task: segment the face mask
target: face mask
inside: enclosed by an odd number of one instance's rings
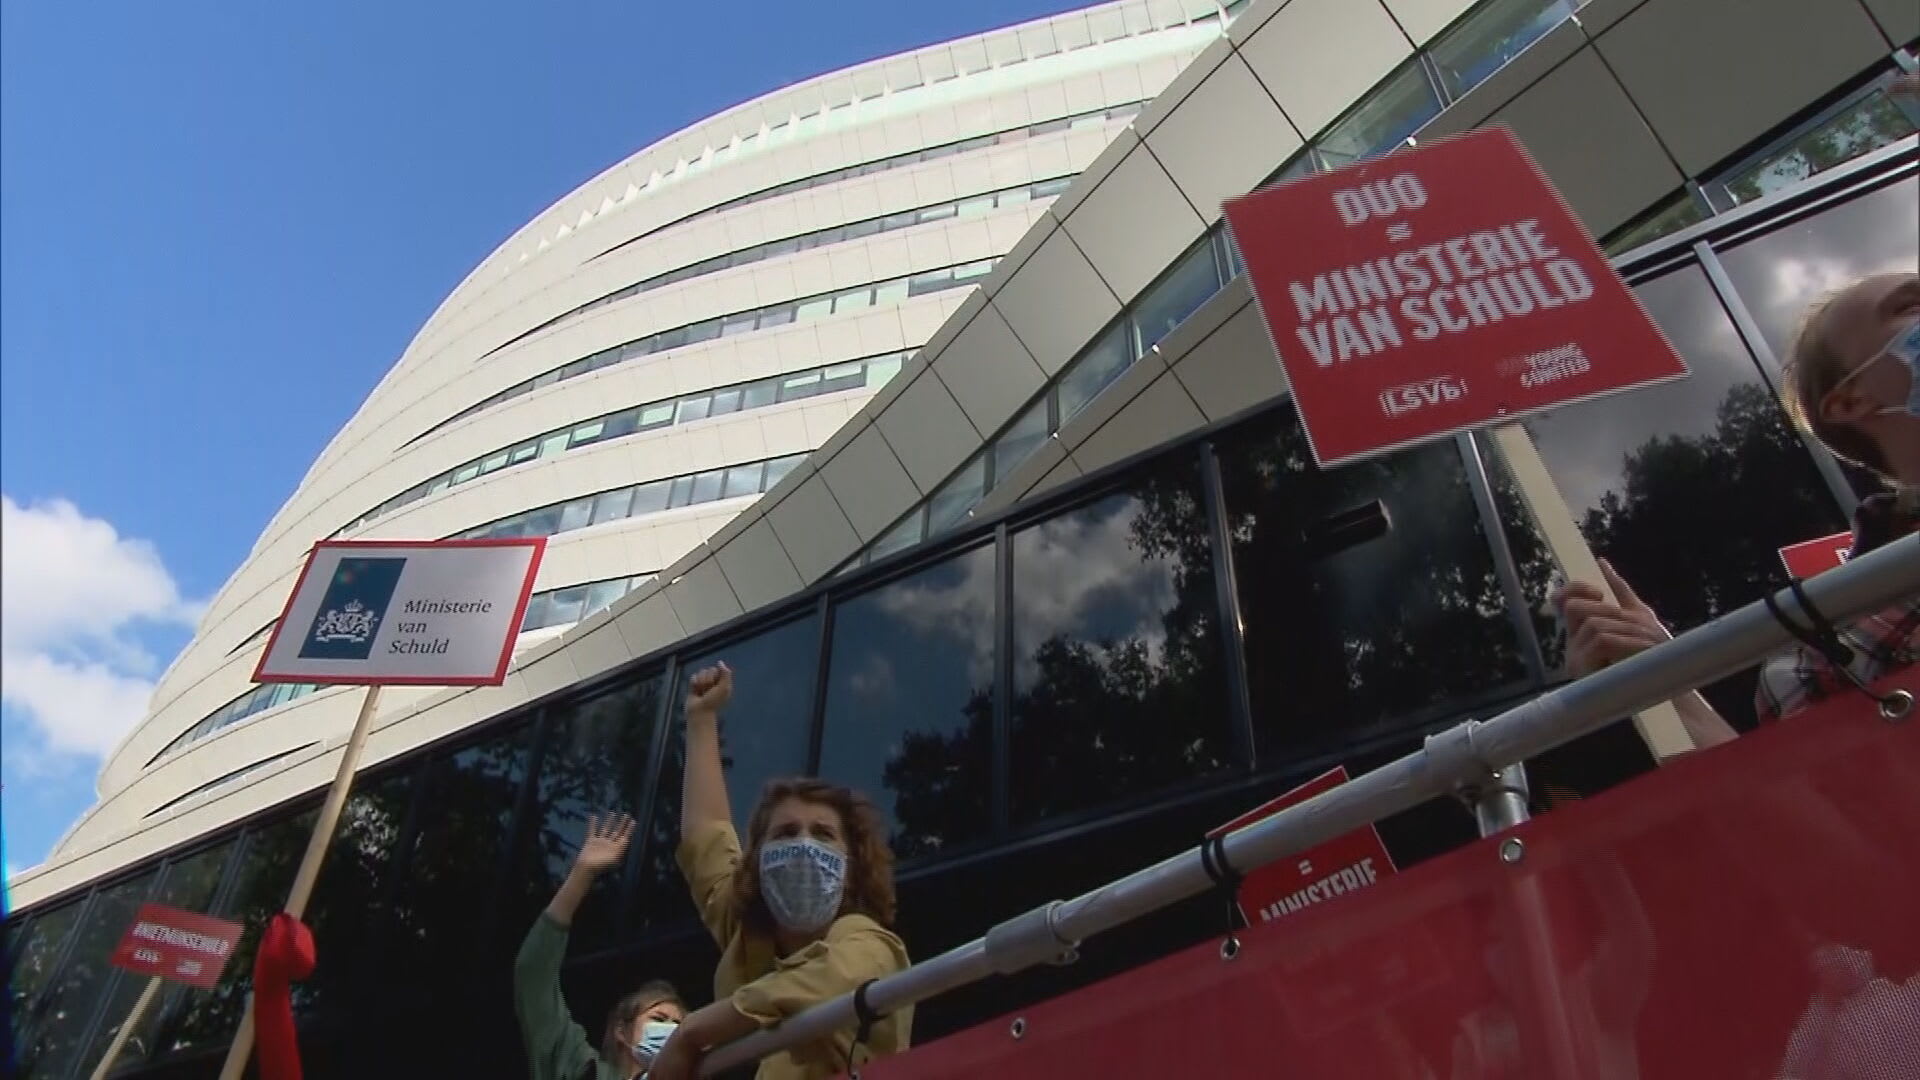
[[[797,932],[812,932],[826,927],[837,917],[842,901],[847,860],[841,853],[815,840],[803,838],[763,844],[759,860],[760,890],[774,919],[785,929]]]
[[[677,1023],[667,1022],[647,1022],[642,1026],[640,1038],[631,1047],[633,1055],[644,1064],[649,1063],[657,1056],[678,1027]]]
[[[1876,415],[1903,414],[1920,419],[1920,320],[1916,320],[1898,333],[1874,356],[1841,378],[1832,388],[1837,390],[1882,360],[1890,358],[1906,367],[1910,376],[1910,387],[1905,405],[1888,405],[1877,411]]]

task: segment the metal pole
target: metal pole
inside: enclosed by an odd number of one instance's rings
[[[1482,723],[1470,721],[1429,738],[1420,750],[1224,837],[1227,861],[1244,873],[1414,806],[1746,667],[1794,640],[1760,603],[1754,603]],[[994,927],[987,935],[869,985],[867,1001],[878,1013],[889,1013],[994,974],[1009,974],[1055,959],[1064,948],[1214,887],[1196,847],[1067,902],[1055,901]],[[1803,583],[1806,594],[1824,615],[1839,622],[1920,592],[1920,536],[1904,538]],[[714,1049],[701,1065],[705,1077],[858,1024],[851,993],[810,1008],[782,1024]],[[1775,597],[1790,614],[1798,608],[1790,591]]]
[[[162,987],[163,981],[160,976],[152,976],[136,1000],[93,1071],[90,1080],[104,1080],[129,1041],[134,1030],[141,1021]]]
[[[303,916],[352,784],[377,706],[380,685],[367,686],[363,702],[313,830],[283,910],[299,918]],[[254,1036],[254,996],[250,989],[244,1011],[219,1076],[221,1080],[239,1080],[251,1052]]]

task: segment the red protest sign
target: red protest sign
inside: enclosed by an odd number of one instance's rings
[[[241,924],[155,904],[144,904],[112,956],[112,964],[141,974],[157,976],[205,989],[214,988],[243,931]]]
[[[1686,367],[1511,132],[1497,126],[1261,191],[1226,203],[1227,219],[1319,464],[1328,466],[1593,396],[1687,375]]]
[[[1848,560],[1854,540],[1849,531],[1817,539],[1802,542],[1779,549],[1779,554],[1790,575],[1804,580],[1841,565]]]
[[[1285,859],[1247,872],[1237,897],[1243,920],[1250,924],[1275,920],[1344,894],[1365,888],[1397,871],[1374,826],[1368,825]],[[1209,836],[1235,831],[1332,788],[1349,779],[1344,767],[1336,767],[1209,832]]]

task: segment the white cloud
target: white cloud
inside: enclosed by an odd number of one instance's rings
[[[153,545],[143,540],[122,537],[110,522],[87,516],[65,499],[24,506],[0,494],[0,698],[26,716],[48,752],[103,758],[142,716],[152,692],[156,660],[135,634],[143,628],[190,629],[205,605],[184,599]]]

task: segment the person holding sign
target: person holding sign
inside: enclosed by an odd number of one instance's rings
[[[597,876],[623,862],[634,828],[632,819],[622,814],[601,818],[590,816],[581,849],[567,878],[529,932],[516,959],[514,971],[515,1010],[529,1057],[530,1075],[536,1080],[628,1080],[643,1073],[685,1014],[685,1007],[671,983],[650,981],[618,1002],[610,1013],[598,1052],[588,1041],[585,1031],[571,1019],[558,981],[572,919]]]
[[[751,816],[744,850],[734,828],[721,763],[718,716],[733,694],[733,672],[722,664],[695,673],[688,691],[682,830],[678,859],[702,919],[723,952],[715,977],[716,1002],[689,1015],[649,1070],[649,1080],[692,1080],[706,1051],[778,1022],[910,964],[904,944],[891,929],[895,905],[891,854],[884,825],[874,805],[856,792],[812,778],[770,782]],[[876,1055],[897,1053],[908,1047],[911,1009],[878,1019],[861,1040],[853,1029],[768,1056],[758,1067],[757,1080],[827,1080]]]
[[[1791,348],[1783,401],[1791,417],[1837,455],[1878,473],[1893,490],[1862,500],[1856,512],[1851,557],[1920,533],[1920,274],[1898,273],[1867,277],[1811,305]],[[1855,659],[1844,671],[1818,652],[1802,644],[1764,663],[1755,702],[1762,721],[1772,721],[1857,685],[1865,685],[1912,666],[1920,655],[1920,599],[1918,595],[1838,629]],[[1604,564],[1603,571],[1620,602],[1612,604],[1591,584],[1573,581],[1555,598],[1568,624],[1568,667],[1581,676],[1669,639],[1658,615]],[[1701,747],[1733,739],[1733,730],[1697,692],[1673,702]]]

